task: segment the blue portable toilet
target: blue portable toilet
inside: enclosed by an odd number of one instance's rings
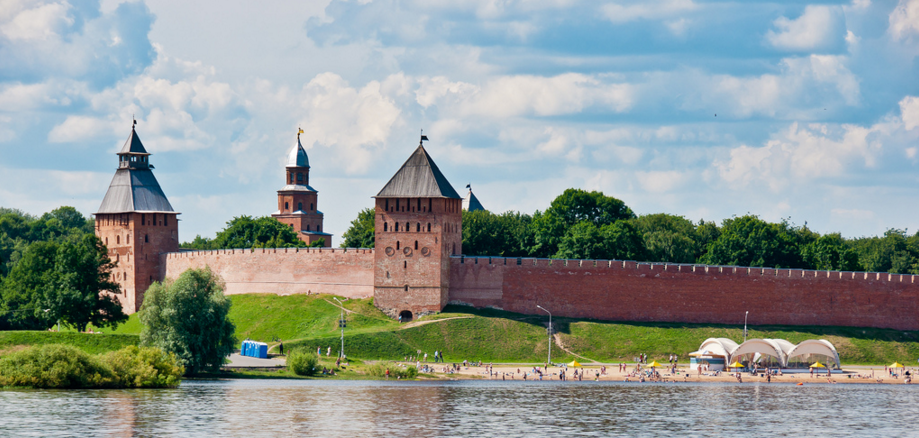
[[[258,358],[267,359],[268,357],[267,353],[268,347],[266,343],[259,342],[254,344],[255,350],[253,356]]]

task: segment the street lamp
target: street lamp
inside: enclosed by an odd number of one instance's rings
[[[547,312],[549,315],[549,325],[547,330],[548,336],[548,357],[547,364],[551,364],[551,354],[552,336],[553,332],[551,318],[552,318],[551,313],[546,309],[538,305],[535,306],[542,310]]]
[[[339,299],[335,297],[331,297],[336,300],[339,304],[340,308],[340,316],[339,325],[341,329],[341,343],[340,358],[345,359],[344,350],[344,339],[343,337],[344,329],[346,326],[346,322],[343,316],[343,305]]]
[[[747,319],[749,312],[750,311],[746,311],[745,314],[745,320],[744,325],[743,338],[744,342],[746,342],[747,334]]]

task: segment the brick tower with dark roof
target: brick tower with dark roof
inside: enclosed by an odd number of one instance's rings
[[[450,256],[462,253],[462,199],[440,171],[423,146],[419,144],[416,150],[375,197],[374,305],[392,317],[402,316],[403,321],[441,311],[448,301],[450,273]]]
[[[99,209],[95,215],[95,233],[108,248],[109,257],[118,264],[113,271],[114,281],[121,285],[121,293],[118,297],[126,314],[134,313],[142,307],[144,293],[153,282],[162,280],[162,270],[160,264],[160,253],[178,251],[178,213],[174,211],[152,172],[153,167],[149,162],[150,153],[146,151],[133,126],[132,131],[118,155],[119,165]]]
[[[322,239],[324,242],[323,247],[332,247],[332,235],[323,231],[323,213],[318,210],[318,191],[309,185],[309,174],[310,168],[308,156],[300,141],[300,136],[298,132],[297,141],[289,153],[285,170],[285,186],[277,192],[278,196],[278,211],[271,215],[279,221],[292,227],[300,240],[310,245]]]

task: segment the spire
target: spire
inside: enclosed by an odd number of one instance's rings
[[[462,199],[439,169],[425,150],[423,145],[419,145],[414,152],[378,194],[376,197],[417,197]],[[421,141],[427,140],[426,136],[422,135]]]
[[[296,145],[293,146],[288,155],[288,161],[286,167],[304,167],[309,168],[309,160],[307,154],[300,141],[300,136],[304,131],[298,127],[297,141]]]
[[[152,172],[153,166],[149,164],[149,154],[145,149],[136,132],[136,119],[132,124],[132,132],[119,153],[119,166],[97,213],[102,214],[137,212],[175,212],[162,190]]]
[[[136,132],[136,127],[137,121],[133,120],[131,133],[118,154],[119,155],[133,154],[134,155],[140,154],[145,155],[150,155],[145,149]]]

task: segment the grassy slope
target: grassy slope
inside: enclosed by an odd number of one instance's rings
[[[422,318],[424,320],[465,317],[404,329],[384,315],[367,300],[346,300],[345,308],[356,311],[348,315],[345,350],[349,356],[373,359],[401,359],[420,350],[430,355],[436,350],[446,351],[446,360],[456,362],[464,360],[541,362],[546,356],[545,317],[450,305],[443,313]],[[685,360],[686,354],[697,349],[703,340],[710,337],[726,337],[740,342],[743,327],[693,324],[670,324],[614,323],[555,318],[564,345],[570,350],[587,358],[605,362],[630,361],[641,352],[664,361],[669,353],[677,353]],[[338,326],[339,311],[329,295],[298,295],[284,296],[251,294],[232,296],[231,318],[237,326],[237,337],[271,342],[276,336],[284,341],[286,347],[332,347],[334,356],[340,344]],[[750,327],[749,338],[782,338],[794,343],[813,338],[827,339],[835,344],[845,364],[888,364],[894,361],[913,363],[919,355],[919,333],[879,329],[836,327],[763,327]],[[140,333],[140,325],[135,314],[114,333]],[[556,343],[553,347],[553,362],[570,361],[573,357],[564,353]]]
[[[129,345],[137,345],[139,340],[137,335],[111,334],[85,334],[73,332],[61,332],[63,333],[40,331],[0,331],[0,355],[8,351],[14,351],[24,346],[50,344],[65,344],[75,346],[91,354],[96,354],[120,349]]]

